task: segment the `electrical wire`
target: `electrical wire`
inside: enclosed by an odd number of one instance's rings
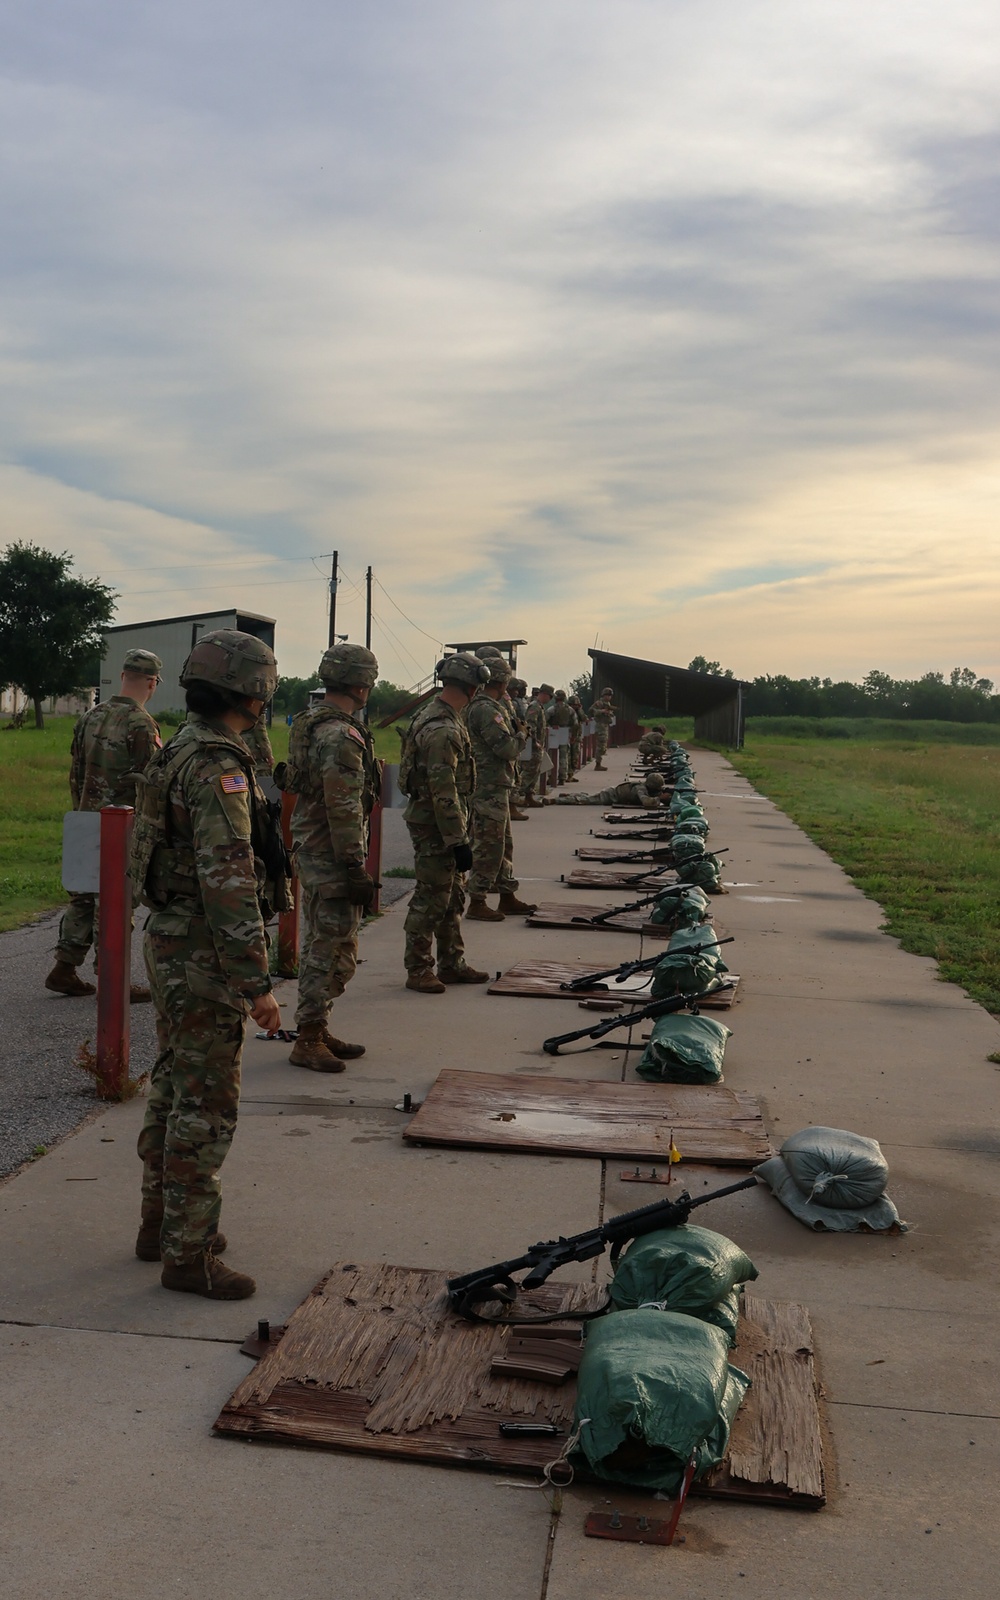
[[[380,579],[375,576],[374,581],[385,596],[404,619],[419,632],[434,643],[437,649],[443,648],[442,641],[428,633],[413,621],[402,609],[385,588]]]

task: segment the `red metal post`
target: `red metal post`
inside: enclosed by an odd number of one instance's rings
[[[299,928],[300,886],[297,876],[292,876],[291,885],[293,904],[291,911],[279,915],[278,944],[278,973],[285,977],[295,977],[298,971],[299,951]],[[291,849],[290,823],[297,796],[283,791],[282,798],[282,831],[286,848]]]
[[[382,763],[380,791],[369,820],[369,848],[365,864],[366,870],[376,883],[375,896],[368,914],[373,915],[377,914],[380,908],[380,887],[382,852],[382,823],[383,809],[389,806],[391,799],[391,780],[388,763]]]
[[[130,806],[102,807],[100,818],[99,921],[97,1005],[97,1071],[101,1095],[109,1099],[122,1098],[129,1079],[132,893],[128,867],[134,811]]]

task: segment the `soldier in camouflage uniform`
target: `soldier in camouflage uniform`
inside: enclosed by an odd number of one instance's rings
[[[542,803],[536,792],[540,779],[542,763],[547,750],[548,725],[545,708],[550,702],[554,691],[551,685],[543,684],[533,694],[526,711],[528,734],[532,741],[532,754],[523,767],[524,776],[523,780],[524,802],[528,807],[539,807]]]
[[[254,758],[255,767],[258,773],[272,774],[274,770],[275,760],[270,740],[266,721],[262,716],[256,724],[241,737]]]
[[[502,921],[507,914],[530,914],[536,906],[517,900],[518,883],[513,873],[513,849],[509,813],[509,796],[515,780],[517,758],[524,740],[516,733],[503,705],[511,671],[505,659],[497,653],[484,659],[491,677],[468,706],[465,717],[471,740],[476,775],[472,806],[473,824],[473,866],[468,880],[469,902],[467,917],[474,920]],[[499,892],[499,909],[487,906],[486,895]]]
[[[668,753],[664,730],[659,727],[653,727],[646,731],[640,739],[638,746],[638,753],[641,760],[648,763],[664,759]]]
[[[506,705],[522,749],[529,736],[527,725],[527,685],[525,680],[512,676],[507,686]],[[510,795],[510,821],[528,820],[526,812],[522,809],[525,803],[525,788],[524,765],[519,758],[515,766],[515,780]]]
[[[571,729],[575,718],[573,711],[567,702],[565,690],[556,690],[553,702],[548,709],[547,718],[550,729]],[[552,756],[556,769],[553,780],[560,786],[572,781],[569,772],[569,742],[556,748]]]
[[[577,781],[574,775],[582,769],[582,747],[583,729],[586,719],[582,704],[578,696],[570,696],[568,703],[574,714],[575,722],[571,725],[570,748],[570,756],[569,760],[571,781]]]
[[[595,805],[640,806],[645,809],[658,809],[666,803],[664,797],[665,781],[661,774],[652,773],[642,781],[626,781],[593,794],[583,794],[576,796],[547,797],[544,803],[550,805]]]
[[[358,644],[338,643],[325,652],[318,670],[326,691],[324,701],[299,713],[293,721],[283,787],[298,796],[291,822],[293,860],[302,888],[302,933],[295,1022],[299,1034],[289,1057],[292,1064],[323,1072],[343,1072],[346,1060],[363,1056],[365,1047],[331,1036],[327,1026],[332,1003],[343,994],[357,967],[359,924],[375,898],[375,883],[366,870],[370,817],[379,792],[381,774],[368,727],[357,718],[378,678],[378,663],[371,651]]]
[[[145,934],[145,954],[156,1010],[158,1049],[138,1152],[143,1163],[142,1218],[135,1251],[141,1260],[162,1260],[162,1286],[221,1300],[246,1298],[256,1290],[253,1278],[226,1268],[218,1259],[226,1244],[218,1229],[221,1201],[219,1170],[231,1144],[237,1117],[242,1046],[247,1013],[263,1030],[276,1031],[281,1020],[268,969],[266,874],[275,844],[265,803],[255,781],[253,760],[240,735],[252,726],[277,684],[275,658],[267,646],[249,634],[226,629],[206,633],[195,644],[181,672],[190,716],[142,776],[131,866],[133,881],[151,911]]]
[[[617,709],[613,703],[613,691],[607,687],[591,707],[589,715],[596,722],[595,735],[595,771],[607,770],[602,759],[607,751],[611,723],[616,714]]]
[[[106,806],[134,806],[137,778],[161,745],[157,723],[144,708],[157,686],[162,663],[154,653],[134,648],[125,655],[121,678],[121,693],[94,707],[77,722],[71,748],[70,788],[74,810],[97,811]],[[95,986],[81,979],[76,969],[82,965],[92,944],[97,947],[97,898],[95,894],[73,893],[60,925],[55,964],[45,980],[46,989],[72,997],[93,995]],[[149,991],[141,985],[131,986],[132,1002],[150,1000]]]
[[[428,994],[443,993],[449,983],[487,982],[488,974],[467,966],[460,922],[465,903],[464,876],[473,865],[469,831],[475,774],[471,742],[462,714],[479,687],[489,680],[489,668],[472,654],[460,653],[444,658],[435,669],[442,685],[441,692],[418,710],[402,741],[399,786],[409,796],[404,818],[413,843],[416,885],[404,922],[406,988]],[[438,977],[434,973],[434,939],[437,943]]]

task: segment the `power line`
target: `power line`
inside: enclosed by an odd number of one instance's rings
[[[413,621],[402,609],[385,588],[380,579],[376,577],[375,581],[382,592],[404,619],[419,632],[434,643],[436,647],[440,647],[442,641],[428,633]]]
[[[115,569],[102,568],[102,572],[112,575],[116,573],[127,574],[138,572],[145,573],[160,571],[202,569],[206,567],[213,567],[282,562],[314,561],[325,557],[301,556],[296,557],[264,554],[255,557],[235,556],[218,561],[204,561],[194,555],[189,562],[154,565]]]

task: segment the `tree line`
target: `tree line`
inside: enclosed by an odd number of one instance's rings
[[[871,669],[859,683],[815,677],[795,679],[785,675],[761,675],[749,681],[745,692],[746,716],[861,717],[874,717],[907,720],[940,720],[962,722],[1000,721],[1000,696],[994,693],[994,683],[969,667],[954,667],[947,676],[941,671],[930,671],[915,679],[896,679],[880,669]],[[732,677],[731,670],[721,671],[718,663],[706,663],[703,657],[696,657],[688,669]]]

